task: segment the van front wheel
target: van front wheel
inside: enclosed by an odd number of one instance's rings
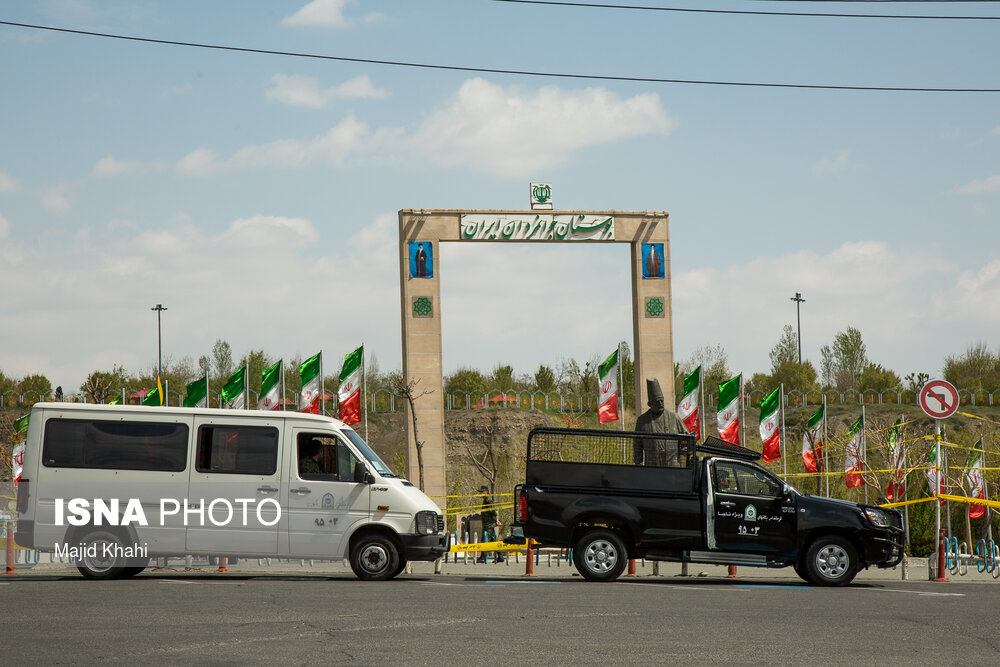
[[[103,579],[113,579],[122,575],[125,569],[124,560],[120,555],[123,549],[122,540],[116,535],[107,531],[95,531],[86,535],[80,543],[82,547],[82,558],[77,561],[77,568],[85,578],[98,580]]]
[[[360,537],[351,550],[350,559],[352,569],[358,578],[364,580],[387,580],[399,573],[400,555],[395,545],[389,538],[376,534]]]

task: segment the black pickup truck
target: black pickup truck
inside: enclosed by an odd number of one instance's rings
[[[699,445],[691,435],[684,435],[553,428],[534,428],[528,439],[525,484],[515,487],[515,519],[510,542],[532,538],[542,546],[572,547],[574,561],[582,577],[592,581],[612,581],[622,573],[629,559],[768,567],[792,566],[801,578],[816,585],[840,586],[850,583],[862,567],[894,567],[903,557],[902,515],[896,510],[801,494],[757,463],[760,453],[711,437]]]

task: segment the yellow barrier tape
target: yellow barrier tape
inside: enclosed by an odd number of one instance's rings
[[[481,497],[484,495],[479,493],[474,494],[434,496],[427,496],[430,498],[470,498]],[[513,496],[513,493],[496,493],[494,494],[487,494],[493,496]]]
[[[899,502],[890,503],[886,503],[878,506],[885,508],[896,508],[935,500],[934,496],[918,499]]]
[[[957,414],[974,419],[984,421],[993,424],[1000,425],[1000,423],[986,418],[974,415],[960,411],[958,411]]]
[[[513,507],[513,503],[509,502],[504,503],[495,503],[487,506],[477,505],[458,507],[450,507],[446,509],[449,514],[454,514],[463,513],[470,510],[474,510],[505,509]]]
[[[495,542],[480,543],[464,544],[452,544],[449,550],[450,553],[467,552],[498,551],[523,551],[527,549],[527,545],[515,545],[507,544],[501,541]]]
[[[958,496],[947,494],[939,494],[938,497],[942,499],[957,502],[973,504],[985,505],[996,508],[1000,508],[1000,502],[996,501],[965,497],[966,496]]]

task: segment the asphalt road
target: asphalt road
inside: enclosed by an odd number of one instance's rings
[[[28,573],[0,580],[0,595],[10,631],[2,643],[2,662],[9,664],[175,663],[238,664],[494,665],[515,663],[648,665],[659,664],[997,664],[1000,660],[997,613],[1000,608],[1000,582],[861,581],[844,589],[813,588],[793,579],[640,577],[607,584],[587,583],[571,576],[527,580],[501,567],[496,573],[407,575],[389,582],[360,582],[347,573],[283,574],[146,573],[128,581],[92,582],[75,575]]]

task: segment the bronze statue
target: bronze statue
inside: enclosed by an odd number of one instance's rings
[[[646,378],[649,410],[638,416],[634,431],[654,433],[688,433],[683,421],[672,410],[665,409],[663,393],[656,378]],[[640,441],[636,441],[633,447],[633,458],[636,465],[680,467],[677,442],[666,439],[654,438],[644,438]]]

